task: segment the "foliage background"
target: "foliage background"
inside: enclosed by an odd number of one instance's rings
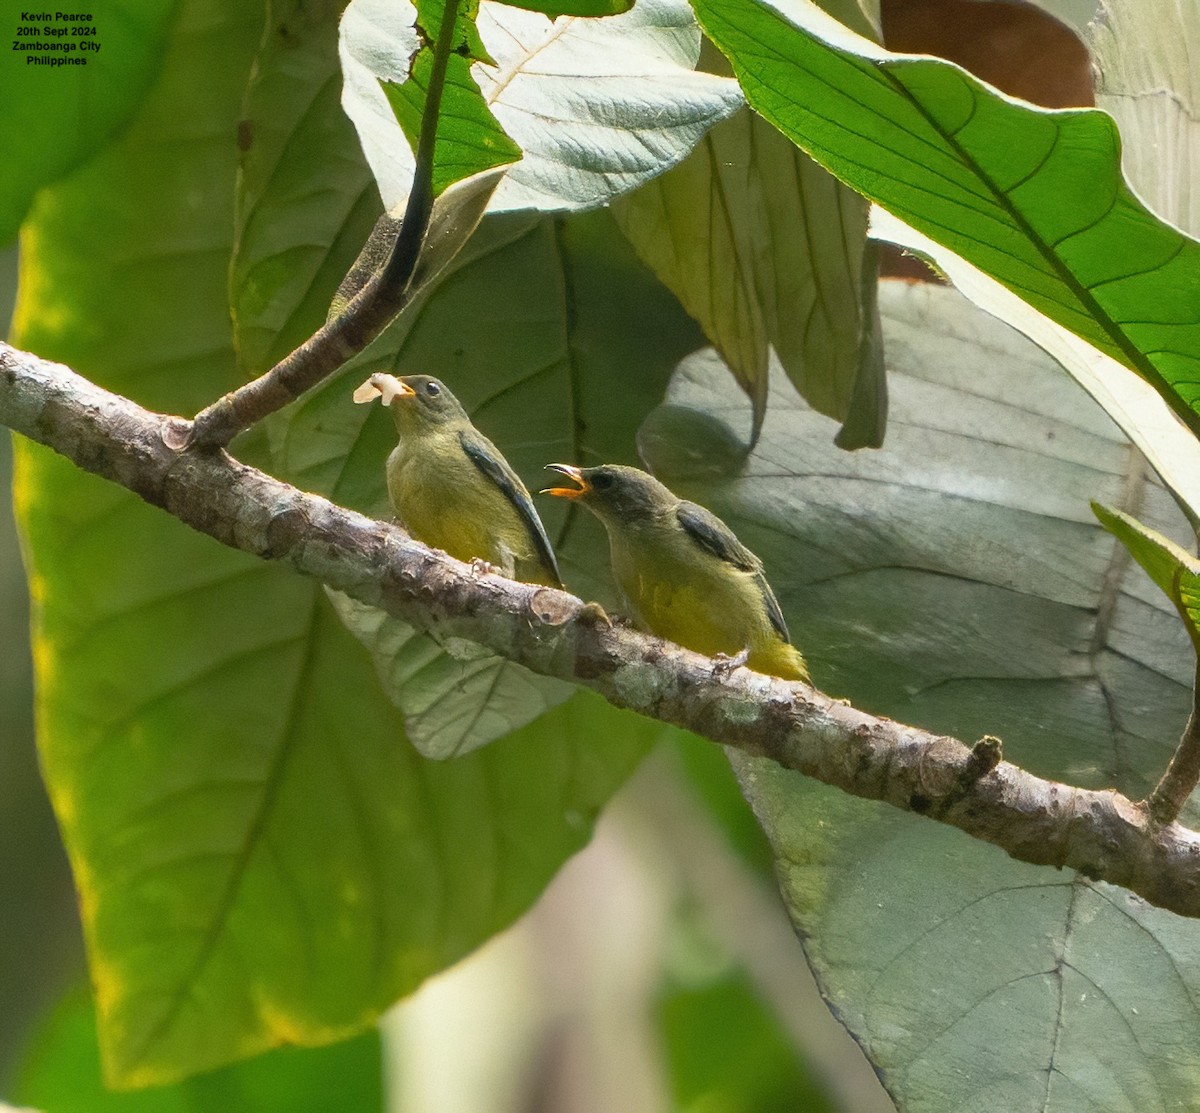
[[[739,981],[737,976],[726,977],[720,972],[728,969],[728,963],[722,965],[720,961],[709,963],[707,977],[701,977],[705,987],[703,992],[696,992],[696,986],[691,986],[688,992],[679,992],[671,994],[669,999],[664,1001],[660,1019],[662,1026],[660,1035],[670,1053],[667,1058],[677,1079],[691,1078],[693,1082],[704,1067],[704,1063],[688,1053],[696,1048],[696,1034],[706,1030],[696,1018],[706,1016],[706,1010],[714,1009],[713,1001],[719,1004],[722,1009],[727,1010],[739,1003],[748,1007],[746,1014],[746,1025],[754,1026],[755,1005],[754,994],[748,1001],[745,991],[745,981]],[[720,493],[720,498],[725,500],[720,507],[721,511],[729,513],[738,519],[740,525],[744,521],[749,523],[751,529],[757,531],[752,538],[749,534],[747,539],[756,545],[769,545],[768,537],[772,523],[764,522],[760,507],[755,506],[754,499],[746,497],[746,493],[734,487]],[[718,414],[737,409],[736,402],[732,402],[718,390],[714,390],[712,381],[705,381],[702,371],[692,375],[685,375],[676,385],[673,399],[704,397],[708,409]],[[809,870],[809,877],[804,877],[804,871],[800,869],[798,877],[794,876],[790,878],[793,897],[797,891],[804,892],[806,901],[813,892],[829,892],[828,878],[817,878],[816,874],[821,871]],[[856,920],[863,921],[871,915],[871,908],[854,905],[855,896],[852,891],[848,903],[841,907],[836,906],[836,901],[823,911],[833,914],[835,919],[841,916],[843,922]],[[235,1087],[244,1089],[253,1083],[246,1077],[239,1077],[239,1072],[234,1071],[225,1074],[223,1079],[206,1083],[211,1089],[212,1094],[221,1093],[222,1088]],[[710,768],[709,773],[714,777],[707,777],[702,774],[698,778],[703,786],[707,786],[710,793],[719,799],[729,800],[727,776],[724,781]],[[1031,974],[1031,985],[1038,985],[1043,988],[1050,983],[1050,974],[1060,976],[1060,994],[1062,990],[1062,971],[1068,967],[1066,951],[1054,958],[1054,968],[1048,971],[1042,970],[1033,973],[1042,975],[1039,982],[1034,982]],[[838,802],[833,806],[829,822],[834,828],[847,830],[863,816],[846,823],[847,816],[854,808]],[[295,452],[292,456],[300,456],[298,464],[295,459],[289,459],[289,464],[295,464],[303,474],[308,467],[318,472],[324,462],[318,451],[306,459],[301,452]],[[873,638],[882,645],[889,638],[895,638],[898,645],[902,639],[902,634],[891,630],[884,624],[883,629],[876,625],[869,634],[864,634],[864,639]],[[931,837],[930,844],[931,877],[938,872],[938,863],[943,862],[946,851],[935,837]],[[1108,768],[1097,769],[1097,765],[1104,765],[1093,756],[1080,759],[1082,763],[1077,771],[1086,776],[1105,775]],[[828,946],[822,960],[827,974],[832,978],[835,986],[838,975],[839,956],[828,952]],[[841,671],[837,674],[839,685],[848,685],[847,692],[865,679],[853,674],[853,668],[848,669],[843,665]],[[929,703],[929,698],[922,692],[905,691],[905,686],[901,684],[889,695],[893,700],[916,699],[924,699]],[[582,231],[575,233],[563,233],[559,230],[559,247],[564,241],[570,246],[571,235],[581,236],[576,242],[576,247],[582,247],[581,255],[586,254],[588,247],[587,234]],[[888,1040],[893,1040],[893,1046],[900,1054],[901,1060],[905,1050],[896,1043],[894,1033],[889,1033],[880,1040],[880,1034],[876,1033],[876,1052],[888,1053]],[[689,932],[679,930],[679,918],[673,913],[665,918],[675,926],[668,933],[673,938],[682,935],[685,943],[679,944],[685,952],[688,948],[686,942]],[[785,830],[786,824],[775,824],[780,828],[774,832],[781,846],[787,847],[792,832]],[[849,969],[852,977],[854,968],[859,967],[858,956],[852,956],[840,962],[842,975]],[[1139,776],[1145,776],[1145,771],[1140,768],[1140,762],[1133,762],[1138,768],[1121,770],[1123,774],[1132,777],[1129,783],[1135,783]],[[758,795],[758,803],[766,813],[773,807],[769,792]],[[315,419],[318,433],[323,416],[318,405],[307,416],[308,421]],[[314,443],[313,438],[302,435],[296,439],[296,444],[303,446],[310,446]],[[979,650],[981,644],[985,650],[989,638],[983,637],[972,641],[972,649]],[[850,937],[844,932],[827,932],[825,937],[837,940]],[[819,808],[826,807],[830,801],[815,800],[811,812],[815,814]],[[869,1028],[873,1022],[871,1017],[858,1017],[859,1026]],[[695,762],[694,756],[684,747],[682,759],[684,763]],[[782,818],[787,819],[787,807],[794,806],[794,798],[784,800],[787,806],[780,810]],[[960,991],[968,998],[972,992],[978,992],[978,987],[963,986]],[[831,629],[822,640],[827,643],[837,636],[835,628]],[[689,1033],[691,1030],[691,1040],[684,1036],[684,1042],[672,1041],[681,1033]],[[1158,738],[1160,731],[1157,726],[1147,730],[1147,734]],[[838,608],[818,608],[822,614],[837,613]],[[810,854],[814,848],[811,843],[802,847],[803,854]],[[780,412],[785,422],[792,419],[786,415],[787,407],[783,407]],[[954,714],[953,708],[942,706],[942,714]],[[744,841],[750,843],[754,842],[754,835],[745,835],[743,830]],[[1081,904],[1092,915],[1097,912],[1094,907]],[[887,874],[887,859],[880,868],[881,874]],[[857,465],[847,465],[847,475],[853,473]],[[693,938],[691,950],[703,950],[704,946],[697,946]],[[763,1046],[771,1045],[772,1041],[765,1036],[761,1042]],[[577,229],[583,229],[589,226],[585,223],[573,225]],[[695,891],[688,890],[690,900],[696,900]],[[788,456],[787,463],[790,469],[794,467],[794,461]],[[1014,653],[1010,649],[1005,661],[1011,661]],[[797,592],[803,591],[803,585],[792,585]],[[821,1102],[820,1097],[813,1096],[808,1099],[813,1102]],[[905,997],[905,987],[900,986],[900,998]],[[1072,956],[1072,962],[1083,962],[1079,956]],[[409,1058],[409,1065],[424,1056]],[[306,428],[302,419],[298,426],[302,432]],[[989,726],[989,722],[982,722],[979,729],[984,729]],[[847,815],[838,817],[832,813],[845,811]],[[764,1070],[756,1072],[762,1076],[769,1075],[769,1071]],[[373,1097],[369,1094],[364,1098],[368,1102],[372,1101]],[[732,1085],[731,1079],[725,1078],[725,1084]],[[996,921],[993,917],[991,927],[996,927]],[[981,630],[979,634],[987,634],[991,631]],[[830,855],[830,860],[836,861],[836,855]],[[683,920],[685,928],[688,918],[684,916]],[[1030,889],[1038,889],[1037,885],[1031,885]],[[1068,912],[1068,926],[1072,913]],[[560,925],[557,933],[562,933],[563,929]],[[923,834],[917,841],[924,842]],[[1081,896],[1080,901],[1086,901],[1086,896]],[[766,446],[773,445],[769,438]],[[1090,946],[1086,938],[1083,945]],[[739,1084],[745,1089],[745,1081]],[[757,855],[762,854],[761,845]],[[1008,906],[1010,913],[1014,906]],[[1031,754],[1037,752],[1031,748]],[[917,914],[923,909],[917,908]],[[888,1022],[891,1017],[884,1017]],[[910,539],[915,546],[917,542]],[[792,1074],[793,1081],[797,1076]],[[1000,702],[1008,702],[1009,698]],[[1035,1046],[1033,1052],[1038,1053]],[[1098,549],[1098,544],[1092,547]],[[936,717],[937,709],[933,711]],[[227,1088],[224,1093],[230,1093]],[[549,938],[553,938],[552,931]],[[820,950],[819,943],[816,950]],[[953,938],[950,942],[953,947]]]

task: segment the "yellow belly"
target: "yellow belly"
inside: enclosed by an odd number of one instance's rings
[[[388,484],[390,499],[400,521],[414,538],[468,563],[479,558],[509,574],[535,582],[547,582],[529,529],[511,502],[460,450],[435,453],[405,453],[398,447],[389,459]]]
[[[680,561],[656,548],[652,553],[612,553],[618,582],[636,618],[650,632],[710,657],[720,653],[731,657],[749,649],[747,666],[764,674],[805,681],[810,679],[801,652],[783,640],[772,625],[756,578],[702,552]]]

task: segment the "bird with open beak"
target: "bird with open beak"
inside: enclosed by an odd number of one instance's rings
[[[570,479],[575,486],[550,488],[542,492],[576,501],[596,515],[607,529],[614,577],[635,622],[652,633],[703,654],[741,659],[753,670],[783,678],[810,682],[804,657],[791,643],[782,611],[764,575],[762,562],[738,540],[725,523],[700,505],[677,498],[664,484],[637,468],[615,465],[581,468],[560,463],[547,466]]]
[[[414,538],[466,562],[483,561],[512,578],[554,586],[562,586],[554,551],[526,487],[494,444],[475,428],[463,407],[441,380],[425,375],[396,376],[376,372],[353,393],[354,402],[367,403],[378,397],[393,417],[400,439],[386,462],[388,494],[397,518]]]

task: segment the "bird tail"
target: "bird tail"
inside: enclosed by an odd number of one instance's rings
[[[779,641],[768,649],[758,651],[750,656],[746,664],[754,670],[783,679],[800,681],[807,684],[811,682],[806,662],[800,651],[790,643]]]

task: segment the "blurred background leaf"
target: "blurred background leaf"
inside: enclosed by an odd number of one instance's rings
[[[613,213],[636,250],[701,325],[752,402],[755,411],[750,440],[756,440],[767,405],[769,350],[774,350],[796,388],[818,411],[849,421],[853,402],[860,399],[852,424],[859,430],[852,447],[881,444],[886,422],[886,389],[881,348],[875,341],[875,256],[866,250],[867,201],[845,187],[748,108],[717,124],[684,161],[613,204]]]
[[[265,35],[258,47],[238,122],[239,147],[233,256],[229,274],[229,293],[238,361],[248,378],[263,373],[300,344],[312,332],[312,320],[323,320],[333,293],[355,259],[381,211],[377,188],[361,153],[355,131],[340,106],[342,76],[336,52],[341,0],[314,3],[276,1],[276,33]]]
[[[428,765],[412,751],[367,659],[336,622],[318,586],[221,547],[33,445],[19,447],[18,507],[31,555],[36,616],[41,757],[80,890],[108,1077],[125,1085],[167,1081],[281,1043],[327,1043],[371,1024],[378,1011],[520,915],[563,860],[586,842],[595,813],[662,728],[616,712],[585,693],[495,750],[449,765]],[[195,0],[182,7],[159,82],[133,125],[83,171],[42,195],[26,229],[15,339],[153,407],[189,414],[237,381],[225,293],[232,232],[237,128],[246,80],[260,43],[260,23],[242,6]],[[586,291],[626,281],[601,251],[576,279]],[[596,437],[632,428],[598,418]],[[287,65],[291,55],[266,51],[259,63]],[[382,474],[383,454],[360,469]],[[241,449],[258,460],[262,437]],[[161,327],[167,297],[171,327]]]
[[[1193,432],[1200,432],[1200,389],[1196,372],[1200,332],[1188,294],[1200,274],[1200,246],[1147,211],[1121,176],[1119,135],[1110,116],[1087,110],[1047,112],[1003,98],[960,69],[939,61],[891,56],[867,40],[850,35],[807,0],[788,4],[788,13],[750,0],[695,0],[704,29],[730,59],[753,107],[844,181],[1012,289],[1037,309],[1147,379]],[[889,142],[877,141],[882,126]]]
[[[256,1113],[323,1113],[334,1108],[343,1113],[383,1113],[382,1056],[378,1032],[370,1031],[352,1040],[317,1049],[285,1049],[169,1086],[131,1093],[117,1093],[106,1088],[102,1079],[94,1009],[88,993],[77,991],[67,996],[45,1019],[34,1038],[13,1094],[16,1099],[45,1113],[226,1113],[232,1109]]]
[[[648,759],[607,809],[592,843],[565,866],[531,914],[456,969],[428,983],[384,1021],[385,1046],[394,1064],[396,1083],[390,1091],[391,1113],[520,1113],[533,1107],[584,1113],[597,1108],[635,1109],[642,1113],[759,1108],[772,1096],[786,1095],[795,1113],[821,1113],[830,1108],[879,1113],[893,1108],[860,1051],[822,1003],[780,904],[769,870],[747,869],[686,780],[681,782],[678,759],[686,753],[716,754],[710,746],[690,737]],[[746,813],[724,758],[723,782]]]
[[[761,557],[818,685],[866,709],[970,740],[988,731],[1002,735],[1006,757],[1040,775],[1143,797],[1165,767],[1188,714],[1194,655],[1174,609],[1090,515],[1089,497],[1112,498],[1174,537],[1189,537],[1186,521],[1110,420],[1043,353],[945,288],[886,283],[881,296],[894,406],[889,443],[876,455],[831,455],[821,448],[822,419],[778,383],[759,447],[738,477],[685,479],[690,453],[658,449],[680,492],[714,507]],[[1200,944],[1192,925],[1109,886],[1012,861],[996,849],[882,805],[855,800],[763,761],[734,756],[742,786],[774,845],[786,901],[826,995],[905,1108],[965,1108],[984,1090],[1007,1109],[1093,1110],[1186,1101],[1194,1080],[1179,1047],[1200,1037],[1191,1001],[1200,984]],[[711,353],[685,360],[667,396],[670,406],[691,406],[730,425],[745,421],[745,407]]]
[[[38,768],[34,740],[32,670],[29,642],[29,600],[10,500],[12,439],[6,430],[0,437],[0,609],[0,707],[0,906],[7,910],[0,920],[0,985],[3,989],[4,1008],[0,1010],[0,1095],[7,1092],[6,1082],[18,1063],[30,1027],[65,987],[77,981],[84,967],[82,940],[69,869]],[[0,251],[0,334],[6,335],[16,291],[17,251]]]
[[[0,69],[0,151],[4,151],[5,171],[0,178],[0,247],[10,244],[38,189],[64,175],[101,149],[133,115],[157,73],[175,7],[173,0],[111,0],[102,10],[91,13],[100,50],[87,56],[87,64],[56,67],[27,64],[31,52],[19,53]],[[42,13],[10,3],[6,9],[6,30],[11,46],[47,45],[44,34],[19,38],[20,28],[42,30],[42,23],[20,21],[21,11]],[[65,37],[50,41],[76,46]]]
[[[439,1046],[464,1062],[502,1032],[518,1092],[567,1109],[566,1094],[638,1093],[640,1113],[786,1093],[792,1103],[878,1109],[879,1089],[854,1048],[826,1053],[809,1016],[832,1023],[798,977],[799,953],[764,888],[769,852],[714,749],[575,700],[486,751],[437,767],[414,755],[365,655],[341,630],[318,593],[190,537],[156,514],[23,446],[22,497],[42,574],[45,755],[97,932],[95,973],[110,1010],[159,974],[184,1004],[181,1026],[153,1069],[177,1071],[247,1050],[255,1039],[331,1039],[338,1024],[368,1025],[373,1011],[517,917],[564,858],[588,839],[594,814],[654,738],[671,737],[677,762],[648,770],[616,808],[627,850],[649,875],[635,898],[620,884],[608,840],[583,884],[571,877],[517,930],[544,965],[509,964],[506,985],[531,968],[520,1013],[487,1010],[474,990],[452,1012],[424,1003],[458,974],[432,981],[387,1043],[396,1078],[389,1109],[431,1113],[431,1103],[399,1096],[425,1065],[445,1092]],[[691,356],[657,410],[671,368],[703,339],[627,249],[606,214],[556,220],[517,215],[489,219],[437,288],[348,372],[236,446],[239,454],[362,509],[383,512],[382,463],[394,436],[387,422],[347,403],[367,364],[444,374],[533,487],[546,460],[633,460],[635,442],[679,490],[714,506],[763,557],[819,683],[870,708],[964,736],[999,730],[1008,754],[1039,772],[1141,794],[1161,770],[1186,715],[1190,662],[1184,633],[1137,569],[1110,575],[1116,550],[1087,514],[1088,498],[1108,498],[1182,539],[1169,499],[1111,427],[1037,355],[942,292],[889,293],[886,327],[897,392],[893,435],[883,453],[851,459],[829,448],[832,424],[800,403],[777,367],[764,439],[741,472],[754,414],[712,353]],[[1007,1108],[1104,1109],[1187,1101],[1197,952],[1190,926],[1106,887],[1010,862],[989,846],[744,762],[741,777],[776,846],[788,901],[828,995],[900,1098],[932,1108],[974,1101],[981,1088]],[[43,197],[29,227],[25,296],[47,315],[23,321],[28,342],[146,403],[187,411],[282,354],[313,329],[381,207],[349,126],[337,115],[331,57],[336,6],[288,5],[262,40],[246,14],[195,2],[180,8],[180,80],[165,103],[197,125],[186,155],[139,123],[95,165]],[[612,603],[602,533],[556,503],[545,508],[572,588]],[[70,969],[35,910],[15,921],[12,970],[43,953]],[[743,1019],[703,1060],[692,1043],[714,1001]],[[232,286],[243,371],[234,365],[222,292],[231,226],[238,236]],[[262,693],[296,690],[292,720],[270,723]],[[13,874],[21,906],[45,876],[22,858]],[[753,1030],[754,1089],[731,1046]],[[689,821],[674,814],[682,782],[705,800]],[[570,1007],[546,987],[574,975],[579,993]],[[306,961],[340,983],[297,986]],[[194,949],[196,919],[206,919],[213,950]],[[178,978],[181,959],[206,969],[207,979]],[[148,851],[207,855],[173,866]],[[96,759],[84,773],[65,772],[86,749]],[[122,1015],[146,1024],[147,998]],[[54,997],[53,973],[28,998]],[[240,207],[228,204],[240,157]]]

